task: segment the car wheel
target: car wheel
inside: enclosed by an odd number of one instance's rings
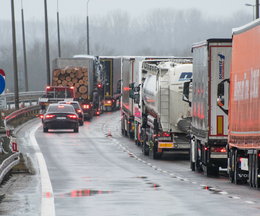
[[[84,125],[84,121],[83,120],[79,122],[79,125],[82,126]]]
[[[44,127],[43,130],[44,133],[48,132],[48,128],[46,127]]]
[[[79,128],[77,127],[78,128],[74,128],[74,132],[77,133],[79,132]]]

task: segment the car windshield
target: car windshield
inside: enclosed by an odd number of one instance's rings
[[[53,112],[57,113],[62,112],[74,112],[74,108],[72,106],[66,105],[64,105],[60,104],[62,105],[49,106],[48,110],[46,111],[49,112]]]

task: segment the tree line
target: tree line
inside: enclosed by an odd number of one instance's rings
[[[232,28],[241,26],[251,21],[251,15],[241,12],[232,15],[228,18],[213,18],[205,17],[200,11],[193,9],[184,11],[171,9],[156,9],[140,17],[134,18],[124,11],[117,10],[101,17],[90,17],[90,49],[91,55],[105,56],[118,55],[136,56],[141,55],[160,56],[164,55],[177,56],[191,56],[191,47],[193,43],[204,40],[208,38],[230,38],[232,35]],[[29,90],[43,90],[46,84],[45,35],[43,22],[31,20],[25,23],[29,85]],[[86,54],[87,46],[86,33],[86,22],[76,17],[61,20],[61,43],[62,57],[71,57],[78,54]],[[0,46],[0,67],[6,71],[7,88],[13,92],[13,82],[12,49],[11,21],[0,21],[0,33],[1,37]],[[24,73],[22,44],[21,23],[16,22],[19,81],[19,87],[20,91],[24,91]],[[57,39],[57,26],[56,21],[49,21],[49,28],[50,50],[50,58],[53,59],[58,56]]]

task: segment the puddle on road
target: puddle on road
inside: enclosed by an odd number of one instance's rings
[[[62,194],[55,196],[58,198],[69,197],[73,198],[82,197],[86,197],[98,195],[104,194],[108,194],[113,193],[112,191],[96,190],[89,189],[85,189],[83,190],[74,190],[68,193]]]
[[[149,177],[143,176],[137,176],[136,178],[142,179],[147,183],[145,184],[150,185],[151,188],[157,188],[162,187],[160,185],[152,182],[147,182],[149,181],[148,178]]]
[[[143,176],[138,176],[135,178],[146,179],[149,177]]]

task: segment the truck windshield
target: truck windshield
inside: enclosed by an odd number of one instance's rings
[[[73,89],[69,88],[61,87],[54,88],[56,87],[53,87],[46,89],[46,93],[48,98],[73,98]]]

